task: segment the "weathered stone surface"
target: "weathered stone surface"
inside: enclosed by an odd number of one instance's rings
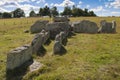
[[[7,70],[12,70],[20,66],[31,59],[32,57],[32,48],[28,45],[24,45],[26,46],[19,47],[11,51],[7,54]]]
[[[64,32],[60,32],[60,33],[56,35],[55,40],[55,42],[53,50],[54,54],[62,54],[66,52],[66,50],[63,45],[66,45],[67,41],[66,43],[67,38]],[[65,42],[64,43],[64,41],[65,41]]]
[[[39,53],[43,51],[41,50],[45,50],[43,46],[44,42],[45,44],[46,42],[49,38],[50,35],[49,32],[47,32],[43,30],[39,33],[37,34],[36,34],[31,44],[32,48],[32,53],[41,54]]]
[[[82,21],[73,23],[73,31],[77,33],[97,33],[98,32],[98,28],[97,24],[88,20],[84,20]]]
[[[64,32],[60,32],[60,34],[59,34],[61,37],[61,45],[62,43],[65,47],[67,43],[68,42],[67,37]]]
[[[39,62],[35,61],[30,65],[30,72],[36,71],[40,69],[40,68],[44,65]]]
[[[71,31],[70,29],[71,29],[70,25],[68,23],[62,22],[55,22],[53,23],[49,23],[46,25],[45,30],[49,31],[50,33],[50,37],[51,39],[55,39],[56,35],[60,33],[62,31],[64,31],[67,37]]]
[[[66,17],[54,17],[53,20],[55,22],[69,22],[69,19]]]
[[[42,31],[42,29],[44,29],[46,25],[49,21],[45,20],[39,20],[37,21],[31,26],[30,31],[32,33],[38,33]]]
[[[53,53],[56,54],[60,54],[61,55],[66,52],[66,50],[59,41],[55,41],[54,48],[53,49]]]
[[[116,22],[115,21],[109,22],[105,21],[107,20],[103,20],[100,22],[101,26],[101,27],[99,31],[101,32],[99,33],[115,33],[116,31]]]

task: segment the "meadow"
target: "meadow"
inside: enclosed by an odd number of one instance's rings
[[[65,48],[67,49],[67,53],[66,54],[61,56],[57,55],[52,55],[54,40],[49,46],[45,46],[45,47],[47,50],[47,52],[45,56],[43,57],[33,56],[35,60],[40,61],[43,65],[44,63],[44,67],[37,71],[33,73],[29,74],[29,73],[25,75],[23,79],[26,80],[120,80],[120,17],[78,17],[74,18],[70,18],[70,22],[86,19],[96,22],[99,26],[100,21],[104,19],[108,21],[116,20],[117,24],[117,33],[115,34],[76,34],[76,36],[74,36],[68,39],[68,42],[66,47]],[[31,25],[37,20],[50,20],[51,22],[51,19],[47,18],[43,18],[37,17],[39,18],[26,18],[6,19],[0,19],[0,80],[4,80],[6,77],[6,57],[8,52],[13,49],[17,47],[21,46],[25,44],[30,44],[34,36],[34,34],[26,33],[24,33],[25,30],[29,30]]]

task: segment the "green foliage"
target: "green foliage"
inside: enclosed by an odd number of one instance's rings
[[[57,7],[53,7],[52,9],[51,7],[51,15],[54,17],[60,14],[58,12],[57,10]]]
[[[23,10],[19,8],[17,8],[17,9],[13,11],[13,17],[16,18],[25,17],[25,14]]]
[[[62,11],[62,15],[72,16],[70,15],[72,15],[72,11],[70,7],[66,6],[68,7],[65,7],[63,13]]]
[[[92,11],[88,11],[88,9],[86,8],[83,10],[79,8],[78,8],[75,6],[72,7],[72,10],[71,8],[67,6],[66,8],[65,6],[63,13],[62,11],[61,15],[73,16],[73,17],[86,16],[96,16],[96,14]]]
[[[2,14],[2,18],[11,18],[12,17],[11,13],[5,12]]]
[[[72,12],[72,16],[76,17],[83,16],[83,10],[74,6],[73,7]]]
[[[43,7],[45,8],[40,8],[39,13],[40,16],[50,16],[50,8],[47,6]]]
[[[33,11],[32,10],[29,14],[30,17],[36,17],[36,13]]]

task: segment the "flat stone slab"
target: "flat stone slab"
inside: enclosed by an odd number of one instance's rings
[[[30,65],[30,72],[36,71],[40,69],[40,68],[44,65],[39,62],[35,61]]]

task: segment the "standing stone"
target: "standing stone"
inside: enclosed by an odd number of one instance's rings
[[[82,21],[73,23],[73,31],[77,33],[97,33],[98,32],[98,28],[97,24],[88,20],[84,20]]]
[[[59,41],[55,41],[54,48],[53,49],[53,53],[56,54],[60,54],[61,55],[66,52],[66,50]]]
[[[64,45],[63,42],[63,41],[66,37],[65,38],[64,32],[60,32],[60,33],[56,35],[55,40],[54,49],[53,47],[53,52],[54,54],[58,54],[63,55],[61,54],[66,53],[66,50],[63,45]]]
[[[67,37],[64,32],[60,32],[60,34],[59,34],[61,37],[61,45],[62,43],[65,47],[67,43],[68,42]]]
[[[101,27],[99,31],[102,33],[115,33],[116,31],[116,22],[115,21],[109,22],[105,21],[107,20],[102,20],[100,23]]]
[[[114,21],[116,20],[112,21],[112,25],[113,33],[116,33],[116,21]]]
[[[42,31],[42,29],[44,29],[46,25],[49,21],[45,20],[39,20],[37,21],[31,26],[30,31],[32,33],[38,33]]]
[[[28,45],[24,45],[26,46],[19,47],[11,51],[7,54],[7,68],[6,66],[7,70],[14,70],[14,69],[19,67],[25,63],[25,62],[29,61],[32,57],[32,48]]]
[[[55,39],[56,35],[60,33],[62,31],[64,31],[67,37],[71,31],[70,32],[70,28],[71,28],[69,24],[65,22],[55,22],[53,23],[48,23],[45,28],[45,30],[49,31],[50,33],[50,37],[51,39]]]
[[[49,38],[50,34],[49,36],[49,32],[47,32],[43,30],[42,29],[41,33],[36,34],[31,44],[32,48],[32,53],[34,53],[40,55],[42,54],[40,53],[44,53],[46,51],[44,47],[43,46]]]

